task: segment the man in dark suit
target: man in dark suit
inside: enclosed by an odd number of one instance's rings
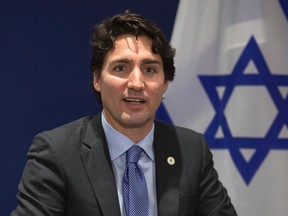
[[[14,216],[91,216],[144,215],[140,212],[132,214],[127,210],[131,204],[127,204],[125,184],[127,152],[132,146],[139,146],[141,154],[136,166],[145,183],[145,192],[137,196],[136,208],[147,209],[145,215],[177,216],[178,215],[234,216],[236,213],[227,192],[221,183],[213,166],[212,155],[208,148],[203,136],[191,130],[174,126],[155,120],[156,111],[160,104],[169,82],[173,80],[175,71],[174,60],[175,51],[170,45],[160,30],[155,24],[139,15],[130,13],[124,13],[113,17],[95,26],[91,40],[92,48],[91,70],[93,74],[93,84],[97,99],[103,104],[103,111],[94,117],[85,117],[50,131],[44,132],[36,136],[29,150],[27,163],[19,187],[19,192],[17,196],[19,203],[15,210],[10,214]],[[143,208],[144,197],[148,197],[148,201]]]

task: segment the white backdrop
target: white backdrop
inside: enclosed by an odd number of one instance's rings
[[[176,78],[171,84],[165,96],[164,104],[167,111],[174,124],[184,126],[205,134],[214,155],[214,161],[221,180],[227,188],[239,215],[244,216],[283,216],[288,214],[288,165],[288,41],[288,21],[278,0],[243,0],[239,1],[217,0],[180,0],[171,43],[176,49]]]

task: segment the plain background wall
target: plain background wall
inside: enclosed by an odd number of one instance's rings
[[[9,0],[0,2],[0,167],[1,171],[0,178],[0,215],[9,215],[11,210],[17,205],[16,195],[18,185],[26,160],[26,154],[33,138],[36,134],[44,130],[48,130],[86,115],[92,115],[98,112],[100,107],[95,100],[91,88],[91,75],[89,70],[90,56],[91,51],[89,42],[92,27],[105,18],[124,11],[128,9],[133,12],[137,12],[154,21],[162,28],[169,40],[171,33],[178,4],[178,0],[107,0],[103,1],[97,0]],[[158,118],[165,118],[162,113]]]

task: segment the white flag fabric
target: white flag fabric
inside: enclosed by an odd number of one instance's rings
[[[205,134],[214,156],[215,166],[223,183],[227,189],[238,214],[242,216],[288,216],[288,210],[288,76],[288,18],[287,1],[275,0],[243,0],[239,1],[217,0],[180,0],[176,20],[174,26],[171,42],[176,49],[176,79],[171,83],[165,96],[164,105],[174,125],[184,126]]]

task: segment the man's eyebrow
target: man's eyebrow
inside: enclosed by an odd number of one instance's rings
[[[145,64],[157,64],[162,65],[162,62],[158,60],[154,59],[144,59],[143,62]]]
[[[120,59],[116,59],[111,61],[109,64],[110,65],[121,63],[131,63],[132,61],[127,58],[122,58]]]
[[[112,60],[109,64],[109,65],[113,65],[121,63],[125,63],[128,64],[133,62],[133,61],[127,58],[120,58],[122,59],[118,59]],[[141,62],[144,64],[157,64],[162,65],[162,62],[158,60],[154,59],[146,58],[148,59],[145,59]]]

